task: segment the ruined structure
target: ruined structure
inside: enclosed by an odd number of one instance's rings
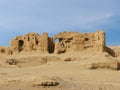
[[[0,54],[11,55],[13,54],[13,51],[9,48],[11,47],[0,46]]]
[[[58,39],[56,40],[59,42],[55,43],[55,51],[53,52],[58,53],[62,53],[70,51],[77,51],[90,50],[104,52],[105,50],[105,32],[101,30],[98,31],[93,33],[86,33],[70,32],[63,32],[58,34],[53,37],[54,40]]]
[[[52,37],[50,37],[49,38],[48,33],[44,33],[41,35],[40,35],[37,33],[32,32],[22,36],[18,36],[11,40],[10,45],[10,47],[6,49],[5,47],[3,51],[3,47],[0,52],[2,53],[2,52],[6,53],[10,55],[12,54],[24,52],[28,52],[37,51],[39,53],[54,53],[58,54],[72,51],[82,51],[87,50],[98,51],[102,52],[106,51],[105,38],[105,32],[101,30],[99,30],[99,31],[91,33],[86,33],[70,32],[63,32],[59,33],[56,35]]]
[[[52,40],[48,37],[48,33],[44,33],[41,35],[40,35],[36,33],[30,32],[32,33],[25,34],[27,35],[19,36],[11,40],[10,48],[12,49],[13,53],[16,52],[14,53],[25,52],[38,51],[44,53],[42,52],[47,53],[49,53],[49,49],[50,51],[49,47],[52,47],[50,46],[54,44],[50,43],[51,41]]]
[[[113,56],[118,58],[119,56],[120,58],[120,46],[112,46],[110,47],[106,47],[107,52],[108,52]]]

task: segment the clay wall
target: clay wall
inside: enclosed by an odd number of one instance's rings
[[[48,34],[47,33],[43,33],[41,37],[39,34],[31,32],[32,33],[29,33],[25,35],[17,37],[11,40],[11,42],[10,46],[14,53],[24,52],[37,51],[48,52]]]
[[[82,51],[86,50],[95,51],[103,52],[106,51],[105,38],[105,32],[101,30],[99,30],[99,31],[91,33],[86,33],[70,32],[61,32],[56,35],[52,37],[49,37],[47,32],[46,34],[45,32],[41,35],[40,35],[37,33],[32,32],[25,35],[15,37],[15,38],[11,40],[9,49],[6,50],[5,48],[1,49],[1,53],[3,49],[5,51],[6,51],[10,53],[11,52],[12,54],[24,52],[29,52],[36,51],[40,53],[40,52],[43,53],[56,53],[58,54],[67,52],[76,51]]]
[[[71,32],[67,32],[59,33],[59,34],[54,36],[54,40],[58,39],[58,41],[59,42],[55,43],[55,53],[65,52],[70,51],[81,51],[89,49],[91,50],[104,52],[105,50],[105,32],[101,30],[98,31],[93,33],[83,33]]]

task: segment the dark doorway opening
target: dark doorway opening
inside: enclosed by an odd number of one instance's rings
[[[22,51],[23,49],[24,41],[23,40],[19,40],[19,51]]]
[[[48,38],[48,47],[49,53],[54,53],[55,46],[54,41],[50,38]]]

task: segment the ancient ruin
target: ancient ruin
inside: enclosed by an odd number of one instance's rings
[[[58,34],[53,37],[54,42],[57,38],[58,40],[57,44],[56,42],[55,45],[55,51],[53,52],[58,53],[62,53],[70,51],[77,51],[90,50],[104,52],[105,50],[105,45],[106,47],[105,42],[105,32],[101,30],[98,31],[93,33],[86,33],[70,32],[63,32]]]
[[[56,35],[52,37],[50,37],[49,38],[48,33],[45,32],[41,35],[40,35],[37,33],[31,32],[27,34],[22,36],[18,36],[14,38],[10,41],[10,47],[0,46],[0,54],[10,55],[15,54],[27,52],[47,53],[52,53],[59,54],[69,52],[80,51],[80,52],[89,50],[87,51],[102,52],[107,52],[111,55],[115,57],[120,57],[120,48],[118,47],[108,47],[106,46],[105,33],[103,30],[98,30],[98,31],[90,33],[86,33],[72,32],[61,32]]]
[[[33,51],[41,53],[54,53],[58,54],[72,51],[82,51],[87,50],[98,51],[102,52],[106,51],[105,38],[105,32],[101,30],[99,30],[99,31],[91,33],[87,33],[71,32],[63,32],[59,33],[56,35],[52,37],[49,37],[47,32],[46,34],[45,32],[41,35],[40,35],[37,33],[31,32],[27,34],[22,36],[18,36],[11,40],[10,45],[10,47],[0,47],[0,52],[4,54],[6,53],[6,54],[10,55],[23,52],[31,52]]]
[[[106,47],[107,52],[108,52],[113,56],[118,58],[119,56],[120,58],[120,46],[112,46],[110,47]]]
[[[48,33],[44,33],[41,35],[37,34],[39,33],[34,33],[32,32],[25,35],[21,36],[19,36],[11,40],[10,47],[12,49],[13,53],[27,52],[36,51],[46,52],[50,51],[48,50],[48,46],[52,45],[51,44],[50,45],[48,41],[50,40],[48,36]]]

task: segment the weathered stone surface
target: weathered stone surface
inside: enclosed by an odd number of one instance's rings
[[[107,62],[109,61],[103,62],[96,62],[95,64],[95,62],[85,66],[86,68],[91,69],[109,69],[116,70],[120,70],[120,63],[119,62],[114,60],[115,61],[111,61]]]
[[[115,57],[120,58],[120,46],[110,46],[112,47],[107,47],[107,50],[111,55]]]
[[[0,52],[1,54],[5,54],[6,52],[6,48],[8,47],[0,47]]]
[[[9,47],[2,46],[4,47],[0,46],[0,54],[11,55],[12,55],[13,52],[12,51]]]
[[[63,32],[59,33],[56,35],[52,37],[49,37],[47,32],[46,34],[45,32],[41,35],[40,35],[37,33],[31,32],[27,34],[22,36],[18,36],[11,40],[10,44],[10,48],[2,48],[0,51],[2,53],[8,53],[8,55],[24,52],[30,52],[35,51],[43,53],[57,53],[57,54],[73,51],[82,51],[87,50],[98,51],[102,52],[106,51],[105,38],[105,32],[101,30],[99,30],[99,31],[91,33],[86,33],[70,32]]]
[[[14,53],[24,52],[39,51],[48,52],[48,34],[47,33],[43,33],[43,34],[41,37],[39,34],[31,32],[32,33],[29,33],[25,35],[17,37],[11,40],[11,42],[10,46]]]
[[[57,38],[57,40],[59,42],[55,43],[55,51],[53,52],[58,53],[62,53],[72,51],[78,51],[89,50],[87,49],[91,50],[104,52],[105,50],[105,32],[101,30],[98,31],[93,33],[86,33],[70,32],[66,32],[60,33],[56,35],[53,37],[55,41]]]

